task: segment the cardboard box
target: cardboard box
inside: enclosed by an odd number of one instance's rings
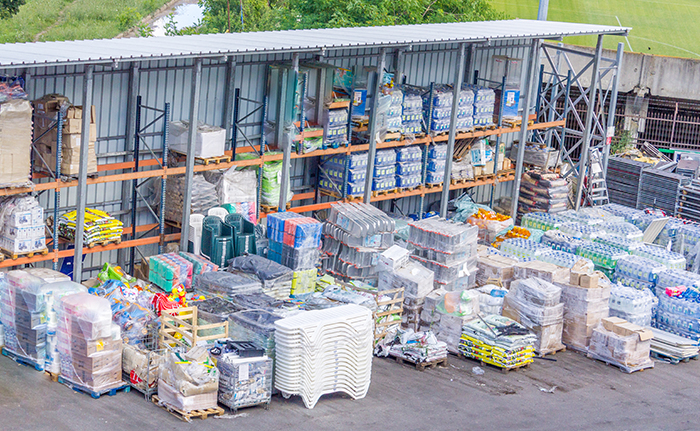
[[[7,186],[28,183],[31,169],[32,133],[32,106],[27,100],[11,100],[0,104],[0,185]]]
[[[571,270],[570,275],[569,283],[574,286],[580,286],[580,277],[584,274]]]
[[[393,244],[392,246],[380,254],[378,261],[379,262],[378,271],[393,271],[405,265],[409,260],[410,252],[404,248]]]
[[[623,319],[616,317],[608,317],[600,320],[604,328],[609,331],[614,332],[614,327],[619,324],[626,323],[627,323],[627,321]]]
[[[511,159],[507,158],[504,158],[502,164],[501,170],[508,170],[512,169],[512,163]]]
[[[225,149],[225,144],[226,132],[224,129],[214,126],[203,124],[198,126],[194,148],[194,156],[204,158],[223,156]],[[170,123],[171,140],[168,147],[173,150],[185,153],[187,152],[189,133],[189,124],[184,121],[176,121]]]
[[[535,261],[517,263],[514,267],[514,278],[519,279],[533,278],[534,277],[539,278],[551,283],[564,283],[570,280],[570,270],[547,262]]]
[[[599,276],[596,274],[582,274],[579,279],[579,286],[590,289],[598,288]]]
[[[75,370],[87,372],[93,374],[116,368],[121,369],[122,358],[121,355],[121,350],[114,350],[110,351],[105,351],[93,354],[90,356],[85,356],[74,353],[72,355],[72,363]]]
[[[95,354],[107,351],[118,351],[122,348],[122,343],[121,339],[105,338],[100,338],[93,340],[88,340],[79,336],[73,336],[70,338],[71,344],[71,351],[75,354],[80,355],[83,357],[91,356]]]

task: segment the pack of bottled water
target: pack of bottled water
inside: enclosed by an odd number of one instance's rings
[[[500,250],[504,252],[515,256],[521,259],[532,259],[551,249],[545,245],[527,239],[519,238],[507,238],[501,245]]]
[[[596,225],[582,224],[575,222],[565,222],[560,225],[559,230],[564,233],[569,235],[575,238],[588,240],[591,241],[598,237],[601,233],[601,230]]]
[[[542,230],[546,232],[553,229],[558,229],[564,221],[560,218],[558,216],[547,213],[537,212],[533,212],[522,215],[521,226],[527,228],[533,228]]]
[[[580,209],[577,213],[593,217],[601,220],[604,222],[621,222],[625,221],[624,217],[619,216],[605,210],[600,207],[585,207]]]
[[[605,222],[599,225],[600,229],[608,233],[612,234],[631,240],[641,242],[643,237],[643,232],[639,228],[632,224],[627,222],[621,221],[623,222]]]
[[[608,269],[615,269],[618,260],[628,255],[628,253],[623,250],[600,243],[589,242],[580,246],[577,251],[578,255],[592,260],[595,265]]]
[[[651,283],[653,287],[656,283],[660,274],[666,270],[666,266],[654,260],[638,256],[625,256],[617,261],[617,263],[614,274],[634,279],[647,283]]]
[[[681,286],[698,290],[700,290],[700,274],[693,273],[685,270],[675,269],[667,269],[660,273],[659,272],[655,290],[657,296],[664,294],[667,287],[677,287]]]
[[[700,340],[700,299],[698,296],[698,291],[693,289],[687,289],[679,295],[681,296],[671,297],[665,293],[659,296],[659,301],[654,326],[660,329],[668,331],[689,339],[696,341]]]
[[[542,235],[541,239],[541,243],[550,247],[554,250],[558,250],[575,254],[577,251],[579,246],[583,245],[585,241],[564,233],[558,230],[549,230]]]
[[[564,251],[556,250],[548,250],[536,256],[537,260],[550,263],[567,268],[571,268],[580,260],[585,260],[591,271],[594,269],[593,262],[589,259],[583,258],[575,254]]]
[[[648,289],[654,291],[655,288],[654,283],[648,282],[643,281],[638,279],[629,277],[615,273],[612,278],[612,282],[640,290],[644,289]]]
[[[602,223],[603,219],[582,211],[567,210],[561,212],[557,214],[557,217],[564,219],[565,221],[572,222],[585,225],[594,225]]]
[[[607,245],[621,249],[628,252],[640,247],[644,244],[640,241],[639,241],[623,237],[610,233],[606,233],[597,237],[594,241]]]
[[[644,327],[650,326],[652,319],[652,310],[655,304],[655,297],[651,291],[647,289],[641,290],[615,283],[611,287],[611,295],[609,301],[610,316],[624,319],[631,323]]]
[[[643,245],[643,246],[631,251],[631,254],[648,258],[655,261],[663,264],[670,269],[686,269],[686,260],[684,256],[678,253],[667,250],[663,248],[650,245]]]
[[[641,210],[639,210],[618,204],[610,203],[599,207],[597,207],[615,216],[622,217],[626,221],[631,223],[631,222],[639,217],[645,213]]]

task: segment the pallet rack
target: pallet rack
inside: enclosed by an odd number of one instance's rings
[[[375,70],[384,72],[388,55],[394,55],[393,70],[400,83],[407,69],[429,71],[434,60],[407,67],[409,55],[435,59],[443,54],[446,67],[455,69],[455,88],[460,88],[463,75],[475,69],[474,49],[527,50],[531,60],[530,71],[537,67],[540,40],[580,34],[627,34],[626,28],[520,20],[501,23],[454,23],[423,27],[427,37],[417,42],[410,37],[414,27],[386,28],[380,33],[365,29],[336,29],[288,32],[281,39],[277,33],[249,35],[241,34],[192,36],[184,43],[179,38],[153,40],[94,41],[67,42],[74,49],[54,50],[49,44],[6,47],[11,56],[0,54],[0,73],[23,74],[30,90],[63,93],[81,101],[84,106],[93,105],[93,93],[106,95],[108,117],[103,119],[127,130],[122,136],[98,136],[98,140],[123,140],[124,148],[116,160],[98,164],[98,177],[87,177],[87,145],[81,149],[81,169],[77,179],[62,178],[59,171],[49,176],[34,174],[34,187],[0,190],[0,196],[49,191],[54,193],[54,220],[59,215],[61,191],[77,189],[78,230],[82,229],[88,186],[123,182],[120,213],[130,218],[131,226],[125,226],[121,243],[83,248],[82,236],[77,235],[75,249],[62,249],[54,230],[49,254],[0,261],[0,268],[50,261],[56,266],[61,258],[74,257],[74,280],[82,280],[82,257],[86,254],[180,241],[181,246],[186,245],[189,227],[186,219],[191,201],[185,198],[181,229],[165,228],[161,214],[154,214],[155,224],[135,215],[142,207],[139,190],[145,179],[185,175],[185,194],[190,195],[193,174],[232,167],[254,167],[261,170],[267,161],[282,161],[286,168],[299,158],[307,163],[320,156],[368,151],[371,162],[377,149],[445,142],[453,148],[455,139],[470,139],[519,133],[523,142],[530,131],[565,127],[565,118],[528,125],[526,120],[518,127],[501,126],[494,129],[407,140],[354,144],[308,152],[292,152],[289,145],[282,154],[267,154],[263,130],[268,104],[256,86],[267,81],[264,68],[277,61],[291,61],[294,87],[301,82],[304,93],[311,83],[299,74],[299,63],[323,60],[349,68],[366,66],[368,59],[376,59]],[[148,132],[136,122],[141,110],[163,106],[165,100],[185,114],[189,111],[189,124],[197,124],[201,116],[213,124],[222,124],[227,133],[229,163],[195,164],[194,157],[177,158],[184,166],[169,167],[167,161],[167,120],[161,131]],[[451,184],[448,167],[443,187],[423,187],[372,196],[370,187],[366,189],[365,201],[376,202],[442,193],[444,206],[449,192],[507,181],[518,181],[523,166],[518,162],[516,173]],[[328,208],[332,203],[321,198],[316,187],[310,186],[301,193],[294,194],[290,211],[310,212]],[[144,135],[164,137],[163,148],[145,148],[140,145]],[[305,139],[307,133],[302,115],[295,138]],[[367,128],[372,137],[378,120],[372,113]],[[188,138],[190,155],[194,147],[196,128],[192,127]],[[119,76],[124,84],[106,84],[105,79]],[[255,158],[237,161],[237,155],[254,152]],[[171,71],[187,73],[174,80],[168,78]],[[112,106],[126,105],[126,118]],[[286,188],[283,184],[281,201],[286,204]],[[528,89],[534,89],[535,78],[528,80]],[[89,129],[85,123],[81,134],[88,137]],[[284,172],[283,181],[289,183],[291,174]],[[243,109],[243,103],[257,105],[252,109]],[[72,78],[73,85],[59,79]],[[354,133],[348,122],[348,135]],[[140,82],[145,73],[149,81]],[[212,108],[221,112],[211,116]],[[130,263],[136,259],[132,249]],[[154,81],[149,77],[162,73]],[[527,113],[531,104],[523,104]],[[163,119],[171,115],[161,111]]]

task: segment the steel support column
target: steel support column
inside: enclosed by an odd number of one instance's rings
[[[576,197],[574,202],[574,206],[577,211],[580,207],[588,160],[588,154],[590,146],[592,134],[592,129],[593,118],[595,114],[595,108],[599,81],[598,77],[600,66],[600,60],[602,53],[602,47],[603,35],[598,35],[595,54],[594,58],[589,91],[589,99],[587,109],[582,141],[583,145],[579,159],[578,180]]]
[[[189,128],[187,152],[184,196],[180,245],[180,250],[186,251],[188,242],[189,232],[189,222],[191,207],[191,201],[192,185],[194,173],[194,154],[196,139],[200,98],[201,81],[202,71],[202,59],[196,57],[192,71],[191,97],[190,106]]]
[[[511,217],[516,218],[517,214],[521,180],[523,172],[523,161],[525,149],[525,143],[527,142],[529,113],[531,107],[533,87],[536,81],[535,76],[537,69],[541,41],[538,39],[533,39],[531,43],[531,48],[529,64],[527,76],[527,82],[523,105],[520,138],[518,148],[518,154],[516,162],[516,168],[512,201],[511,206]]]
[[[136,125],[137,97],[139,93],[139,63],[133,62],[129,71],[129,78],[127,100],[127,116],[126,133],[124,150],[128,152],[133,150],[133,141],[136,135]],[[123,210],[137,204],[131,200],[131,190],[126,186],[128,182],[122,182],[122,202],[121,209]],[[118,252],[117,262],[122,268],[126,268],[127,249],[119,249]],[[125,169],[121,173],[129,173],[131,169]],[[129,218],[125,217],[123,221],[128,222]],[[126,156],[124,161],[128,161],[128,156]]]
[[[93,97],[94,71],[94,65],[89,64],[85,66],[83,89],[83,118],[81,130],[80,162],[79,169],[77,191],[77,211],[76,220],[74,260],[73,273],[73,280],[78,283],[82,281],[83,238],[87,195],[87,177],[90,134],[90,122],[92,101]],[[54,228],[58,222],[54,221]]]
[[[617,69],[613,81],[610,102],[608,111],[607,126],[608,130],[614,130],[615,118],[619,84],[621,72],[621,66],[623,58],[624,48],[624,43],[620,42],[619,41],[616,58],[616,65]],[[606,139],[606,142],[602,154],[602,168],[604,175],[607,171],[608,161],[610,150],[610,146]]]
[[[386,48],[382,48],[378,65],[376,71],[376,81],[374,91],[372,98],[372,105],[370,114],[369,135],[369,148],[365,183],[364,198],[364,203],[370,203],[371,199],[374,170],[374,165],[376,153],[377,139],[376,135],[377,131],[377,113],[381,91],[383,72],[385,68],[387,51]]]
[[[466,43],[460,43],[459,50],[458,61],[455,74],[453,89],[453,96],[447,152],[445,164],[443,185],[440,209],[440,216],[446,218],[449,199],[452,165],[455,141],[456,133],[456,126],[461,90],[465,68],[465,53]]]
[[[291,179],[291,155],[295,131],[294,126],[285,134],[288,136],[283,136],[284,142],[282,172],[282,177],[280,187],[280,196],[278,206],[278,211],[286,211],[286,207],[288,196],[288,191]],[[291,103],[296,99],[296,92],[298,88],[299,76],[299,54],[294,52],[292,61],[294,78],[292,91],[287,93],[293,95],[294,99]],[[303,134],[303,123],[304,119],[303,110],[303,96],[301,109],[302,113],[300,123],[300,129]],[[284,105],[280,104],[278,116],[283,119],[282,110]],[[281,122],[277,122],[278,129],[285,126]],[[301,142],[300,146],[304,144]]]
[[[226,132],[226,149],[232,149],[234,140],[233,136],[235,132],[235,128],[233,127],[234,117],[234,104],[236,103],[235,92],[235,72],[236,64],[235,57],[229,56],[227,59],[225,84],[224,93],[225,98],[224,102],[223,119],[223,127]]]

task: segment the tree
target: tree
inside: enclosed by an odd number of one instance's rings
[[[26,0],[0,0],[0,18],[8,18],[14,15],[18,12],[20,7],[24,4]]]
[[[200,0],[204,10],[204,18],[197,32],[206,33],[227,32],[254,31],[367,26],[434,23],[505,19],[505,14],[495,11],[487,0],[290,0]]]

